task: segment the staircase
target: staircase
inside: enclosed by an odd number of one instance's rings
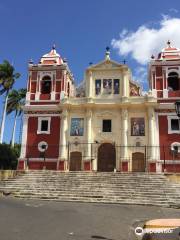
[[[37,199],[61,201],[67,201],[90,202],[132,204],[147,205],[151,205],[180,208],[180,184],[173,183],[169,182],[165,176],[161,174],[135,173],[128,173],[82,172],[66,172],[48,171],[45,170],[41,171],[28,171],[24,174],[20,175],[13,179],[4,180],[0,182],[0,192],[6,195],[10,194],[16,197],[27,199]]]

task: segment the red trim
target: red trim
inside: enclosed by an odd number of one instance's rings
[[[122,162],[122,172],[128,172],[128,162]]]
[[[156,163],[150,163],[149,166],[149,171],[152,172],[156,172]]]
[[[65,162],[63,161],[59,161],[59,168],[56,170],[64,171],[65,169]]]
[[[90,171],[91,169],[91,162],[90,161],[88,162],[84,162],[84,170],[86,171]]]

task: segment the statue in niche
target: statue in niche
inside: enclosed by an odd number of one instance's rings
[[[130,84],[130,96],[140,96],[140,87],[135,84],[131,83]]]

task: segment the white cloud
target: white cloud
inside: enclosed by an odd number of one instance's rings
[[[172,8],[168,10],[170,11],[168,12],[178,13],[180,11],[176,10],[178,9]]]
[[[158,24],[158,28],[152,27],[145,25],[141,25],[136,31],[132,32],[125,29],[120,33],[119,39],[113,39],[111,43],[113,47],[118,50],[119,55],[124,55],[125,56],[129,55],[140,64],[144,65],[149,61],[152,54],[156,55],[166,46],[166,42],[169,40],[171,41],[173,46],[180,47],[180,18],[172,18],[164,14],[162,20]]]
[[[144,83],[146,82],[147,84],[147,68],[141,65],[139,66],[137,66],[134,71],[133,76],[133,80],[139,83],[139,84]]]

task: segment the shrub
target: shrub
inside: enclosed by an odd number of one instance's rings
[[[18,148],[16,146],[13,148],[8,144],[2,143],[4,144],[0,144],[0,169],[6,169],[4,170],[11,169],[16,169],[17,165],[18,157]]]

